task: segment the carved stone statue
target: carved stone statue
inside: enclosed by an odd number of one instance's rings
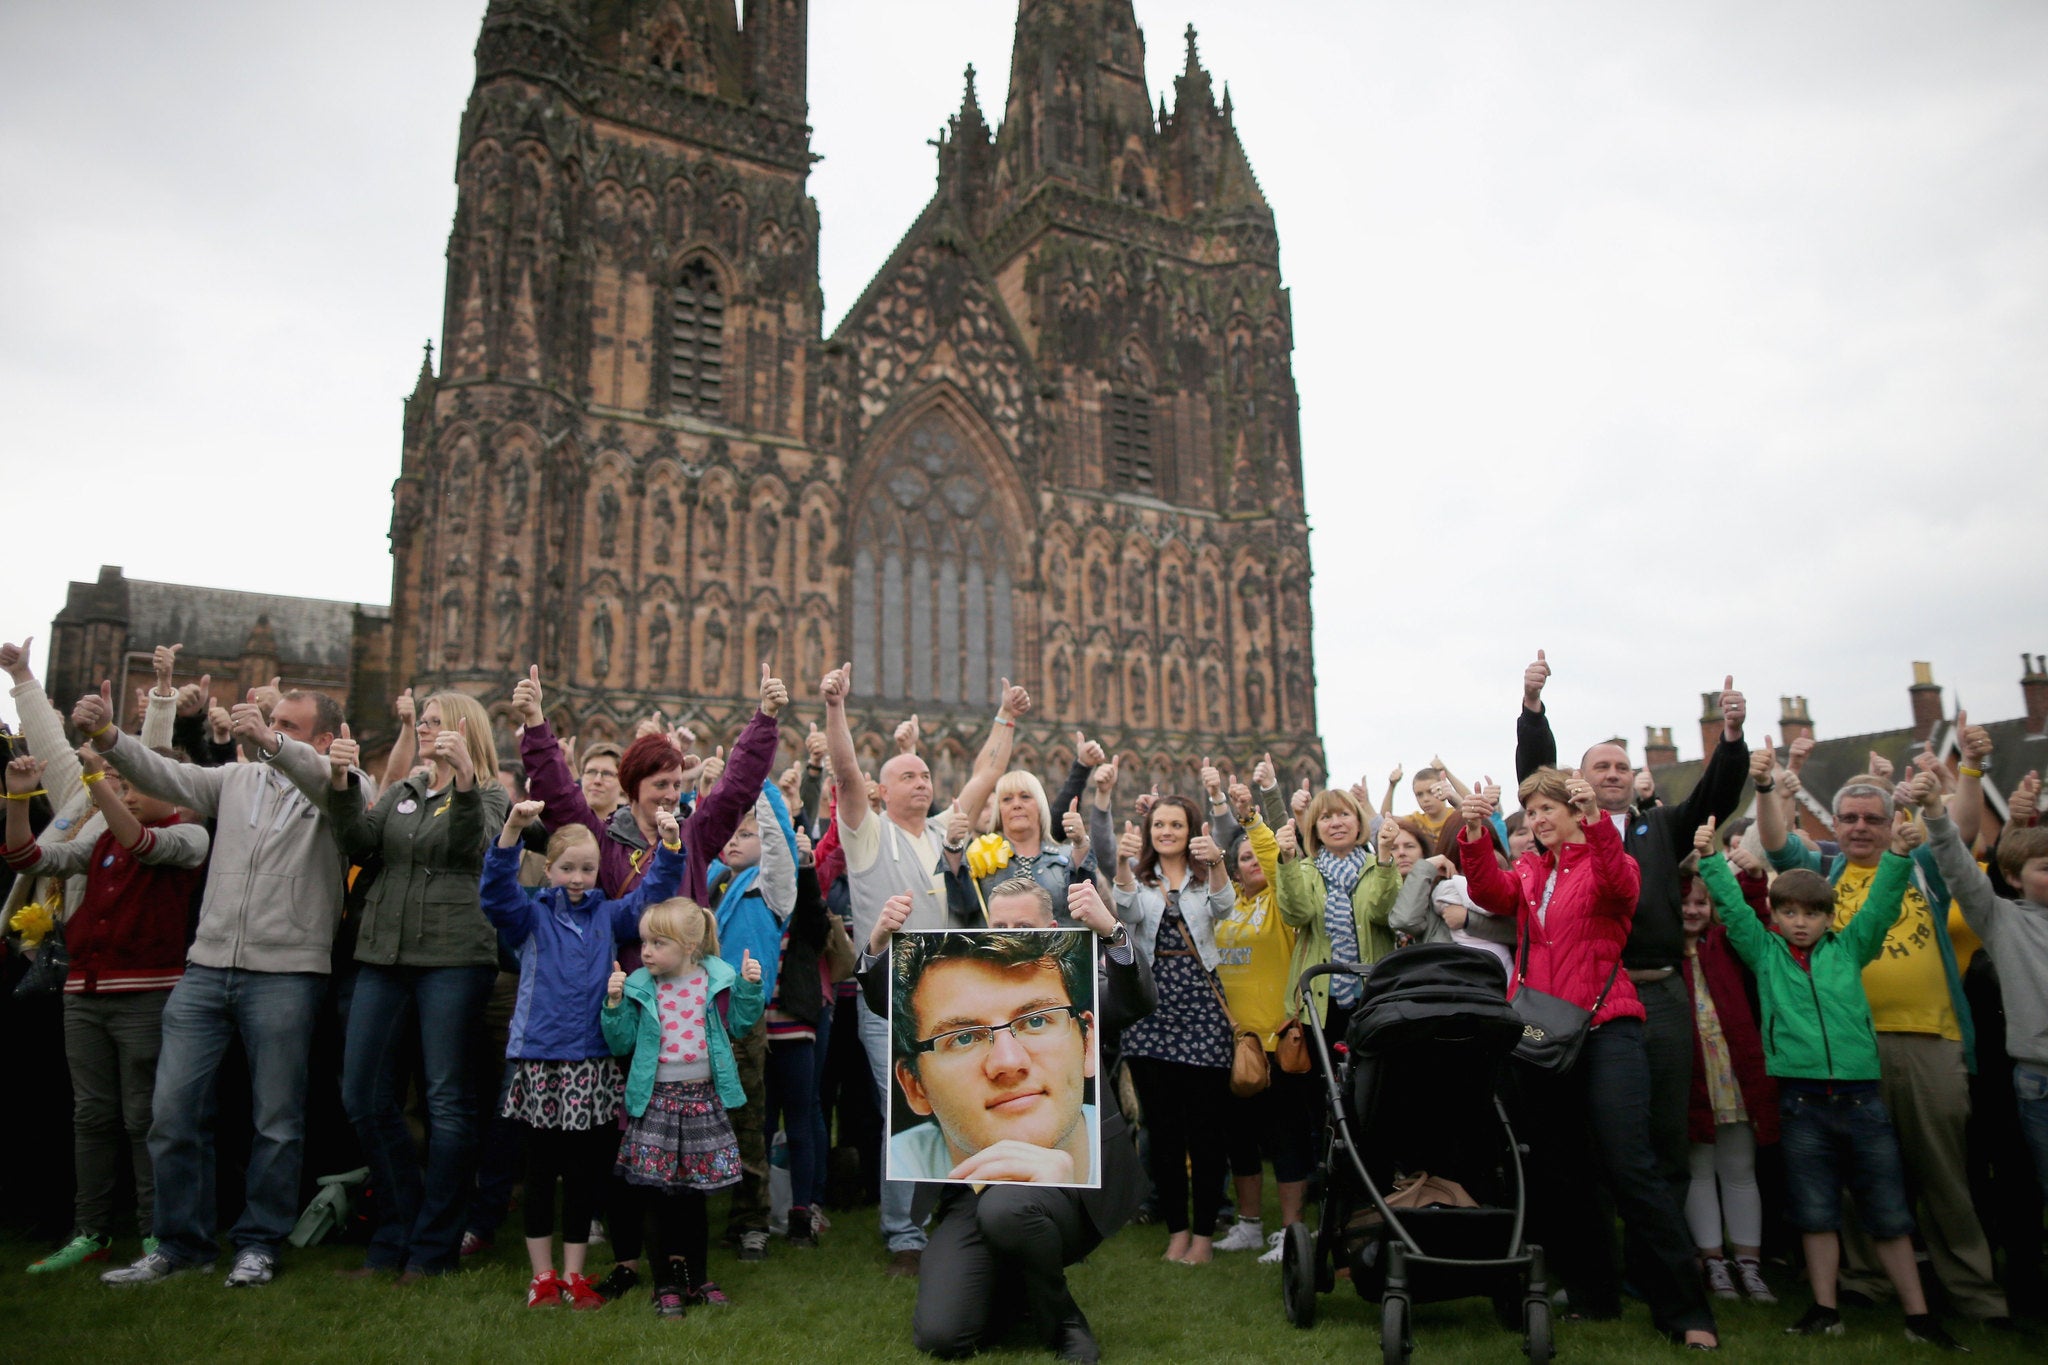
[[[820,509],[814,506],[810,510],[806,520],[807,558],[807,574],[809,581],[814,583],[823,581],[825,568],[825,550],[827,531],[824,515]]]
[[[1166,721],[1170,724],[1179,725],[1186,715],[1187,692],[1184,675],[1179,663],[1174,663],[1169,672]]]
[[[598,554],[609,559],[615,554],[617,525],[621,510],[621,504],[614,488],[608,484],[601,489],[597,505],[599,532]]]
[[[648,634],[650,661],[649,683],[659,690],[667,679],[672,628],[666,605],[657,604],[650,622]]]
[[[507,471],[504,499],[504,527],[509,532],[517,531],[523,526],[526,515],[529,491],[529,471],[524,459],[515,458]]]
[[[1201,576],[1200,588],[1202,607],[1202,629],[1204,633],[1212,634],[1216,631],[1219,606],[1218,593],[1214,577],[1206,573]]]
[[[1107,659],[1097,658],[1093,663],[1091,670],[1091,678],[1094,707],[1100,716],[1106,717],[1110,714],[1111,672]]]
[[[517,648],[523,619],[523,604],[520,594],[512,584],[508,583],[501,586],[494,600],[494,606],[497,619],[496,643],[500,658],[509,658]]]
[[[704,644],[702,674],[703,686],[708,691],[716,691],[723,676],[727,632],[721,618],[714,615],[708,619],[704,628]]]
[[[1063,554],[1056,549],[1048,560],[1046,572],[1046,585],[1053,613],[1063,616],[1067,609],[1067,578],[1069,566]]]
[[[779,628],[773,616],[764,614],[757,621],[755,629],[755,660],[774,666],[779,645]]]
[[[652,553],[654,564],[665,566],[671,563],[673,538],[675,530],[675,512],[672,500],[665,489],[656,494],[652,509],[652,515],[655,525],[655,542]]]
[[[1135,723],[1142,724],[1146,721],[1147,701],[1147,679],[1143,665],[1133,666],[1130,675],[1130,719]]]
[[[725,504],[721,499],[712,498],[703,505],[704,534],[699,552],[702,561],[706,567],[715,570],[724,568],[728,522]]]
[[[591,625],[591,641],[592,653],[591,668],[592,676],[601,681],[608,676],[610,670],[614,627],[608,603],[600,602]]]
[[[806,624],[803,641],[802,677],[807,680],[822,677],[825,671],[824,648],[820,624],[814,617]]]
[[[780,528],[780,515],[773,507],[764,504],[757,510],[755,524],[755,544],[758,573],[763,576],[773,575],[776,567]]]
[[[1164,577],[1163,585],[1166,609],[1165,624],[1168,629],[1177,630],[1181,627],[1181,611],[1184,592],[1181,575],[1177,568],[1169,567]]]
[[[1108,578],[1106,570],[1099,560],[1090,562],[1088,576],[1092,619],[1100,620],[1107,613]]]
[[[463,619],[464,599],[460,589],[451,588],[442,598],[443,638],[451,652],[460,648],[463,636]]]
[[[1072,699],[1072,671],[1065,649],[1055,653],[1051,668],[1051,674],[1054,690],[1055,710],[1063,714],[1070,711]]]

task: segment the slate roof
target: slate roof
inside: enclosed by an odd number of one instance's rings
[[[376,618],[389,615],[386,606],[130,579],[104,569],[97,584],[73,584],[71,599],[56,619],[125,619],[128,651],[148,651],[158,644],[183,643],[185,658],[236,658],[241,656],[258,617],[267,617],[280,663],[345,671],[350,667],[355,615],[359,610]]]
[[[1895,730],[1818,740],[1801,773],[1801,784],[1815,814],[1827,816],[1832,795],[1851,778],[1869,771],[1869,754],[1874,751],[1891,761],[1897,774],[1905,774],[1922,746],[1910,726]],[[1983,781],[1989,803],[2002,820],[2005,813],[2004,793],[2030,769],[2048,774],[2048,735],[2027,736],[2023,717],[1982,723],[1994,742],[1993,766]],[[1655,769],[1659,795],[1666,803],[1682,800],[1698,782],[1705,760],[1694,759]],[[1945,719],[1936,727],[1932,741],[1936,753],[1947,759],[1958,754],[1954,721]],[[1786,751],[1780,746],[1780,762]]]

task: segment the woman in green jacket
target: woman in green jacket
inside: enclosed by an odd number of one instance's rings
[[[1395,829],[1392,821],[1382,823],[1383,838],[1377,849],[1366,844],[1367,818],[1355,798],[1340,789],[1315,794],[1301,814],[1298,837],[1283,826],[1276,896],[1283,920],[1298,930],[1290,977],[1296,983],[1306,968],[1335,960],[1370,965],[1392,951],[1395,943],[1387,921],[1400,888],[1389,844]],[[1361,976],[1340,974],[1317,977],[1308,992],[1319,1021],[1339,1039],[1362,990]],[[1301,857],[1289,857],[1289,844],[1297,844]]]
[[[347,1012],[342,1088],[345,1110],[359,1134],[377,1188],[389,1197],[366,1256],[366,1270],[400,1272],[408,1279],[455,1270],[481,1129],[469,1055],[497,969],[497,935],[480,909],[479,884],[485,850],[498,834],[508,814],[488,714],[474,698],[446,691],[427,699],[418,712],[419,752],[432,771],[393,784],[366,810],[362,775],[355,767],[359,747],[344,728],[330,750],[329,816],[346,857],[360,865],[377,856],[383,865],[364,902],[354,947],[357,970]],[[414,1019],[422,1050],[429,1137],[427,1163],[423,1170],[404,1119],[398,1072]]]

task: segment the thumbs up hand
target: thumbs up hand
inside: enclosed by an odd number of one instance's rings
[[[607,986],[607,1004],[617,1006],[622,1000],[623,990],[627,975],[616,959],[612,964],[612,969]]]
[[[73,726],[82,734],[98,743],[100,732],[112,725],[113,711],[111,683],[103,680],[99,692],[85,694],[74,707],[72,718]],[[104,737],[110,742],[115,737],[110,733]],[[103,749],[109,745],[101,744]]]
[[[1542,709],[1541,694],[1551,672],[1543,650],[1538,649],[1535,661],[1525,669],[1523,681],[1523,704],[1525,708],[1533,711]]]
[[[530,728],[541,725],[544,721],[542,705],[542,690],[538,665],[530,665],[528,675],[516,683],[512,695],[512,705],[523,726]]]
[[[1696,832],[1693,845],[1695,854],[1703,859],[1713,853],[1717,822],[1716,817],[1709,815],[1706,821]]]
[[[1118,854],[1120,861],[1125,863],[1134,862],[1143,851],[1143,838],[1135,823],[1126,821],[1118,843]]]
[[[434,755],[436,759],[446,764],[451,771],[457,789],[467,791],[473,785],[476,775],[467,740],[466,719],[458,717],[454,729],[444,728],[436,733]]]
[[[1062,834],[1073,847],[1076,861],[1085,858],[1089,842],[1086,819],[1079,812],[1079,798],[1074,798],[1062,816]]]
[[[1206,821],[1201,827],[1199,834],[1189,842],[1188,855],[1190,861],[1213,867],[1220,864],[1223,860],[1222,852],[1211,836],[1211,827]]]
[[[751,983],[759,984],[763,978],[763,972],[760,962],[754,958],[749,950],[743,949],[742,962],[740,966],[740,974],[742,978]]]
[[[337,791],[347,789],[349,771],[360,763],[360,743],[353,738],[348,723],[343,722],[335,739],[331,741],[327,752],[331,773],[331,787]]]

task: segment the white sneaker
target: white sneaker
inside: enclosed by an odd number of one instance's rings
[[[230,1288],[258,1286],[268,1284],[274,1279],[276,1271],[276,1259],[268,1253],[258,1248],[245,1248],[239,1252],[225,1281],[226,1286]]]
[[[1267,1236],[1269,1249],[1257,1259],[1259,1264],[1277,1264],[1282,1260],[1284,1244],[1287,1234],[1284,1228]]]
[[[1238,1219],[1224,1236],[1216,1240],[1213,1245],[1215,1252],[1229,1252],[1259,1250],[1265,1246],[1266,1240],[1261,1220],[1250,1220]]]

